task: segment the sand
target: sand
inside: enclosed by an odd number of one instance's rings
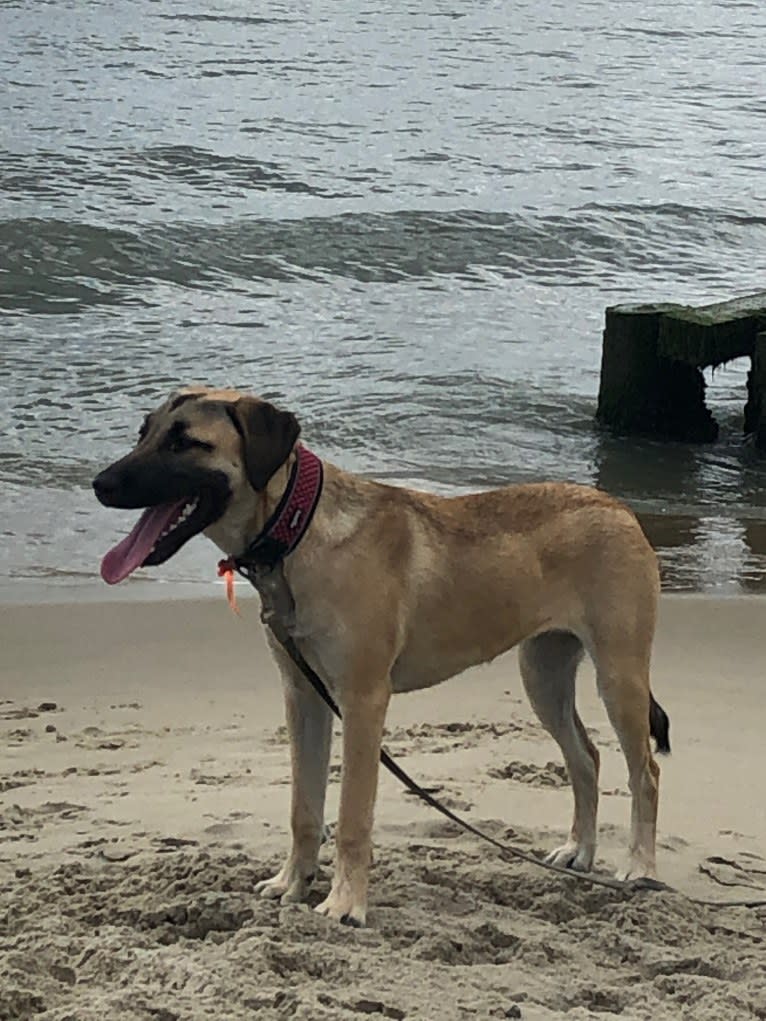
[[[255,601],[247,598],[239,621],[220,600],[0,607],[0,723],[4,752],[0,765],[0,1019],[174,1021],[178,1019],[468,1018],[675,1019],[766,1018],[766,908],[709,908],[671,894],[622,894],[561,880],[526,865],[510,864],[418,803],[387,776],[381,780],[368,928],[358,931],[327,922],[305,907],[286,907],[254,897],[254,884],[274,871],[286,846],[289,785],[280,686],[260,632]],[[756,598],[664,597],[653,687],[672,719],[673,755],[663,763],[658,871],[663,879],[689,894],[714,899],[766,897],[765,702],[763,658],[766,603]],[[492,834],[535,852],[560,843],[571,815],[571,794],[555,746],[530,716],[512,654],[433,690],[394,699],[386,744],[406,768]],[[586,669],[580,686],[582,713],[602,752],[600,869],[615,869],[625,849],[629,809],[623,763]],[[333,853],[329,839],[312,904],[326,893]],[[328,819],[336,818],[338,760],[332,771]]]

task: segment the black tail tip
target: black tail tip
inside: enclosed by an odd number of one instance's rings
[[[655,699],[650,694],[650,708],[649,712],[650,732],[651,736],[655,739],[657,752],[663,754],[669,754],[671,750],[669,737],[670,723],[668,715]]]

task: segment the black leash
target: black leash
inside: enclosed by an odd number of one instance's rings
[[[414,795],[461,828],[493,846],[505,860],[519,860],[556,874],[562,878],[579,881],[623,893],[630,893],[647,890],[673,893],[699,905],[721,908],[730,907],[755,907],[766,906],[766,899],[725,901],[705,900],[689,896],[656,879],[646,878],[624,881],[613,878],[561,867],[494,838],[458,815],[442,803],[419,784],[382,747],[379,761]],[[270,555],[259,557],[259,561],[249,557],[233,558],[229,563],[257,589],[263,604],[262,619],[295,665],[301,672],[317,694],[338,719],[343,719],[339,708],[322,679],[305,660],[283,622],[286,616],[291,616],[294,609],[292,597],[280,568],[282,557],[269,550]]]

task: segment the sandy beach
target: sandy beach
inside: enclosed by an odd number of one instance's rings
[[[254,884],[275,870],[287,843],[288,765],[279,681],[265,647],[255,600],[242,593],[243,619],[232,617],[223,599],[0,607],[0,725],[4,749],[0,778],[0,1019],[172,1021],[208,1018],[459,1018],[590,1019],[612,1014],[631,1019],[766,1018],[766,908],[708,908],[668,893],[623,894],[558,879],[527,865],[509,864],[410,797],[386,774],[381,779],[368,929],[352,930],[329,923],[305,907],[283,907],[253,896]],[[673,755],[662,762],[659,852],[660,878],[689,894],[708,899],[766,898],[766,799],[764,795],[764,627],[766,604],[757,597],[665,597],[655,655],[654,690],[672,718]],[[494,835],[536,852],[557,845],[569,824],[572,796],[555,746],[534,720],[522,692],[514,653],[429,691],[394,699],[385,744],[413,775]],[[623,761],[595,692],[591,671],[582,670],[581,712],[602,753],[599,869],[615,869],[625,848],[629,810]],[[323,848],[324,867],[311,903],[318,903],[329,882],[333,840]],[[335,820],[339,770],[335,755],[327,821]]]

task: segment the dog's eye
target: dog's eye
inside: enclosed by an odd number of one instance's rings
[[[181,453],[189,450],[193,448],[202,449],[209,451],[213,449],[213,445],[202,440],[198,440],[183,433],[179,433],[171,436],[168,441],[167,445],[169,450],[174,453]]]
[[[168,449],[174,453],[181,453],[191,448],[193,444],[189,437],[182,433],[177,433],[169,437],[168,444]]]

